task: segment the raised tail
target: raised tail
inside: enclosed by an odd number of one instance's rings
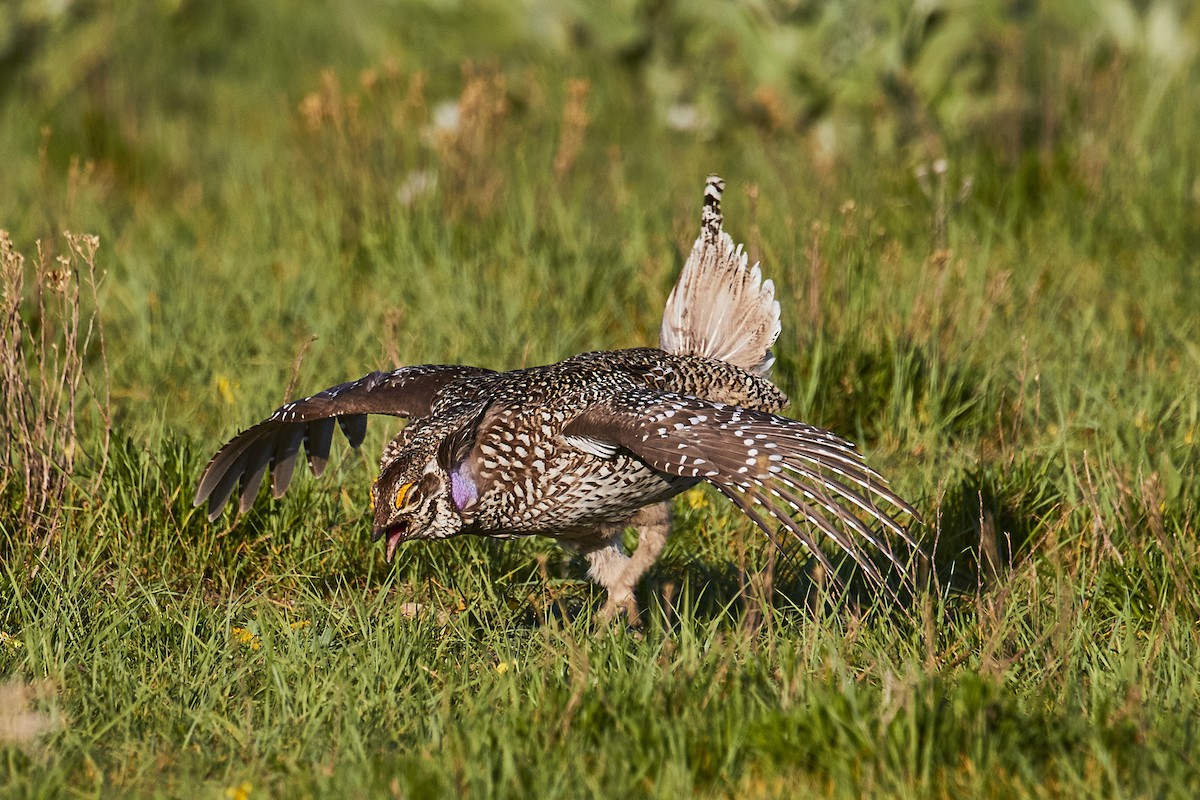
[[[773,281],[763,280],[758,263],[748,267],[748,257],[722,228],[721,197],[725,184],[719,176],[711,175],[706,182],[700,234],[667,301],[660,333],[660,348],[673,354],[702,356],[727,362],[767,378],[774,360],[770,350],[780,334],[780,305],[774,298]]]

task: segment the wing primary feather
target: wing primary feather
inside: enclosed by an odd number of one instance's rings
[[[891,563],[903,571],[903,565],[897,558],[887,544],[880,539],[860,520],[822,493],[810,493],[812,501],[850,528],[884,556]],[[865,570],[882,583],[882,576],[875,565],[852,539],[843,537],[839,530],[836,535],[827,533],[834,542],[845,551]],[[821,517],[832,529],[838,530],[810,505],[797,495],[780,485],[773,485],[770,491],[784,503],[794,508],[811,520],[815,516]],[[822,531],[827,529],[822,525]]]
[[[238,437],[228,443],[215,454],[206,467],[199,482],[193,504],[198,506],[207,498],[211,497],[215,489],[239,458],[257,439],[258,435],[253,428],[244,432]]]
[[[916,546],[906,529],[880,508],[868,497],[829,474],[830,472],[848,478],[862,488],[877,495],[903,511],[917,517],[914,509],[885,487],[874,481],[859,479],[822,461],[804,458],[808,463],[816,465],[816,469],[804,463],[785,460],[770,465],[769,472],[776,480],[800,488],[801,484],[796,483],[793,474],[815,485],[822,485],[881,522],[911,545]],[[760,473],[759,477],[768,477]]]
[[[732,501],[752,522],[769,536],[774,534],[773,528],[758,511],[754,504],[754,499],[748,500],[745,492],[731,487],[716,485],[719,491]],[[799,540],[833,580],[841,583],[840,578],[831,561],[808,531],[798,526],[784,526]]]
[[[564,435],[564,439],[568,444],[577,449],[602,459],[613,459],[620,448],[618,444],[594,437]]]
[[[904,540],[910,547],[917,548],[918,544],[905,527],[901,525],[889,514],[880,508],[867,497],[828,475],[805,473],[805,477],[814,482],[818,481],[830,490],[843,498],[872,518],[878,521]],[[802,486],[791,481],[788,475],[785,471],[777,477],[779,482],[797,488]],[[895,496],[889,492],[881,495],[890,502],[903,510],[908,506],[905,502],[894,503]]]
[[[827,536],[866,574],[871,583],[883,589],[892,600],[899,601],[899,596],[869,555],[823,514],[812,506],[795,496],[786,499],[776,486],[768,490],[786,504],[793,507],[807,521]],[[778,503],[756,492],[756,499],[794,535],[804,530],[791,515],[779,507]],[[826,509],[841,522],[849,525],[861,533],[862,523],[856,519],[852,524],[844,510],[834,506]],[[864,537],[880,549],[888,560],[898,568],[902,577],[906,575],[904,567],[885,546],[878,545],[872,538]]]
[[[785,501],[833,542],[863,570],[873,582],[880,585],[884,583],[883,577],[874,563],[867,558],[849,537],[826,517],[810,505],[797,498]],[[797,529],[803,530],[794,518],[762,492],[767,492],[783,499],[775,487],[768,489],[764,487],[752,491],[752,496],[767,509],[769,513],[794,534]],[[833,510],[828,509],[841,521],[846,522],[844,518]]]
[[[337,417],[338,423],[343,433],[346,437],[351,447],[357,449],[361,444],[365,437],[367,425],[367,414],[355,414],[353,415],[342,415]]]
[[[822,468],[843,476],[864,489],[878,496],[919,521],[920,516],[914,508],[888,488],[886,479],[863,462],[860,455],[855,451],[853,460],[836,451],[831,452],[822,448],[789,448],[790,453]],[[795,469],[794,464],[789,464],[789,468]]]
[[[239,513],[245,513],[252,505],[256,497],[266,471],[270,462],[273,450],[271,437],[258,448],[247,451],[247,459],[241,470],[241,485],[239,501]]]
[[[231,461],[219,471],[215,473],[215,481],[208,496],[208,517],[211,522],[219,517],[224,506],[229,499],[240,479],[249,450],[243,447]]]
[[[317,478],[322,475],[328,461],[335,423],[332,417],[315,421],[309,424],[305,441],[305,447],[310,468]]]
[[[286,491],[293,476],[296,459],[304,437],[303,429],[294,429],[287,432],[282,440],[275,450],[271,467],[272,485],[272,494],[275,499],[280,498]]]

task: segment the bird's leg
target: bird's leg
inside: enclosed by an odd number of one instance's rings
[[[632,589],[657,560],[666,542],[671,530],[671,503],[666,501],[643,507],[631,518],[631,524],[637,528],[639,536],[638,546],[625,568],[622,578]]]
[[[655,562],[662,550],[670,531],[671,519],[669,501],[641,508],[628,523],[638,528],[639,544],[632,557],[625,555],[622,544],[625,525],[605,526],[603,540],[605,544],[584,554],[589,564],[589,577],[606,589],[608,597],[597,618],[606,623],[624,610],[629,626],[640,627],[640,619],[634,589],[640,579]]]
[[[622,544],[624,525],[609,525],[602,528],[600,539],[602,543],[584,553],[589,565],[588,576],[606,590],[607,601],[598,613],[598,619],[603,623],[610,621],[624,609],[632,625],[637,623],[637,608],[631,585],[625,584],[624,575],[632,559],[624,552]]]

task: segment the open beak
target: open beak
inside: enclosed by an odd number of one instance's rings
[[[406,523],[402,522],[389,527],[377,526],[373,529],[371,538],[373,542],[382,538],[386,539],[385,561],[390,564],[393,559],[399,543],[405,539],[408,528]]]
[[[392,562],[398,545],[405,535],[403,529],[399,529],[390,533],[387,537],[386,544],[385,561],[389,564]]]

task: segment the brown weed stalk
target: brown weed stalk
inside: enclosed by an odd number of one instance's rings
[[[98,308],[98,277],[96,267],[98,236],[65,233],[67,252],[51,260],[39,240],[36,263],[28,270],[25,256],[16,250],[7,231],[0,230],[0,291],[2,319],[0,331],[0,459],[0,490],[7,494],[15,484],[20,496],[18,527],[30,537],[40,536],[43,556],[61,525],[68,491],[81,450],[77,427],[86,390],[103,423],[98,465],[92,479],[98,487],[107,465],[111,420],[108,369]],[[98,358],[89,377],[87,358],[93,347]],[[26,292],[27,272],[33,276],[31,291]]]
[[[564,105],[561,131],[553,166],[556,177],[560,180],[572,169],[582,149],[590,119],[587,110],[587,102],[591,87],[590,80],[584,79],[572,79],[567,82],[567,97]]]
[[[486,216],[496,205],[504,190],[504,174],[500,168],[502,144],[501,132],[509,112],[506,77],[497,69],[481,69],[466,65],[464,69],[464,85],[457,102],[457,111],[454,123],[436,131],[434,143],[441,169],[442,183],[446,188],[445,196],[451,213],[464,210],[477,217]]]

